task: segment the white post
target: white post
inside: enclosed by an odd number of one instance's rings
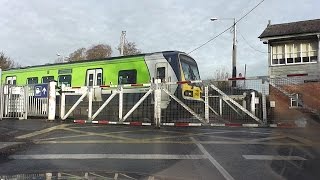
[[[221,117],[223,113],[223,109],[222,111],[223,107],[223,102],[222,97],[219,97],[219,112]]]
[[[2,86],[2,69],[0,67],[0,86]]]
[[[318,60],[317,64],[318,62],[318,73],[320,73],[320,34],[317,34],[318,42],[318,46],[317,53],[318,57],[317,62]]]
[[[245,108],[247,108],[247,104],[245,98],[247,95],[247,93],[245,92],[243,93],[244,99],[242,101],[242,106]]]
[[[246,109],[247,109],[247,104],[246,99],[247,93],[245,92],[243,93],[244,99],[242,101],[242,107]],[[242,112],[243,116],[245,113],[243,110]]]
[[[26,85],[24,87],[24,117],[22,118],[27,119],[28,114],[29,102],[29,87],[30,86]]]
[[[203,89],[205,89],[205,119],[207,122],[208,124],[209,122],[209,103],[208,90],[208,86],[207,86]]]
[[[122,121],[123,115],[123,88],[124,87],[120,86],[119,91],[119,121]]]
[[[255,114],[255,92],[253,92],[255,91],[251,92],[251,104],[250,102],[251,108],[251,112],[254,116]]]
[[[3,98],[4,94],[3,96],[4,91],[3,93],[2,80],[2,70],[0,67],[0,120],[2,120],[3,116],[3,104],[4,106],[3,101],[4,101]]]
[[[65,115],[65,95],[64,91],[65,87],[65,84],[62,84],[61,87],[60,103],[60,119],[64,119],[63,118]]]
[[[93,94],[93,87],[89,87],[88,90],[88,120],[91,121],[92,119],[92,108]]]
[[[56,92],[55,85],[56,87],[56,82],[52,81],[53,82],[49,82],[49,86],[48,101],[48,120],[55,120],[56,106]]]
[[[161,83],[161,80],[160,79],[156,79],[155,82],[154,99],[154,121],[157,128],[160,128],[161,122],[161,89],[159,87],[159,83]]]
[[[268,85],[269,88],[268,82],[267,84],[266,82],[263,78],[262,80],[262,107],[263,121],[266,125],[267,123],[267,111],[266,102],[267,104],[266,99],[266,88],[265,90],[266,87],[264,86]]]

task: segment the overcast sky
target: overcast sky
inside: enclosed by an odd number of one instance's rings
[[[57,0],[53,1],[39,0],[0,0],[1,9],[0,14],[0,50],[24,66],[55,62],[57,52],[65,57],[78,48],[87,47],[93,44],[102,43],[110,44],[113,48],[113,57],[119,54],[115,48],[119,45],[121,31],[126,29],[128,41],[136,42],[141,52],[150,52],[166,50],[177,50],[188,52],[222,31],[232,24],[232,21],[223,20],[211,22],[210,17],[229,18],[239,18],[261,1],[259,0],[178,0],[163,0],[159,1],[143,0],[110,0],[106,1],[100,0]],[[247,64],[247,75],[267,75],[267,54],[256,51],[267,52],[267,47],[257,38],[265,28],[269,19],[273,24],[320,18],[320,0],[265,0],[260,6],[238,24],[238,59],[237,63],[238,71],[243,73],[244,64]],[[212,77],[216,70],[222,68],[231,72],[232,33],[228,32],[190,55],[198,62],[200,73],[203,79]],[[249,46],[255,47],[255,51]]]

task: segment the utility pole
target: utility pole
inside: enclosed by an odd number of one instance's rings
[[[123,56],[124,55],[124,51],[125,41],[126,31],[122,31],[120,39],[120,56]]]
[[[233,43],[232,58],[232,78],[235,79],[236,77],[237,72],[236,67],[236,63],[237,47],[236,31],[236,20],[234,17],[233,21],[234,19],[233,32]],[[236,80],[233,80],[232,83],[232,87],[236,87]]]
[[[236,87],[236,79],[235,81],[236,75],[237,77],[236,62],[237,46],[236,26],[236,19],[234,18],[220,18],[220,20],[229,20],[233,20],[233,41],[232,58],[232,79],[235,79],[231,81],[233,82],[232,83],[232,87]],[[214,21],[219,20],[218,18],[212,18],[209,20]]]

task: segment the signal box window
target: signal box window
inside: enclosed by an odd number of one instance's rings
[[[38,84],[38,77],[30,77],[32,78],[27,78],[27,84]]]
[[[123,71],[119,71],[118,78],[118,84],[136,84],[137,71],[135,70],[121,70]]]
[[[58,79],[59,86],[61,86],[63,84],[67,86],[67,87],[71,87],[71,75],[60,75]]]
[[[43,77],[42,78],[42,83],[48,83],[52,81],[54,81],[54,76],[45,76]]]

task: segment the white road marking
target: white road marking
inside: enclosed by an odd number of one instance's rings
[[[143,159],[147,160],[149,159],[170,160],[191,159],[204,159],[208,158],[204,155],[186,155],[172,154],[174,155],[166,154],[36,154],[32,155],[13,155],[8,157],[11,159],[24,160],[37,159],[35,160],[54,159]]]
[[[35,144],[194,144],[194,142],[190,141],[180,141],[154,140],[147,140],[141,139],[139,140],[70,140],[42,141],[34,141]],[[292,143],[272,142],[262,142],[242,141],[237,142],[235,141],[198,141],[199,143],[204,144],[220,144],[241,145],[256,145],[277,146],[313,146],[311,145],[307,145],[300,143]],[[313,143],[313,145],[320,145],[320,143]]]
[[[286,161],[291,160],[308,160],[304,158],[299,156],[288,156],[272,155],[242,155],[245,159],[250,160],[288,160]]]
[[[224,177],[225,179],[230,180],[234,180],[234,179],[219,163],[210,155],[211,154],[207,152],[203,145],[198,142],[197,140],[192,137],[190,137],[190,138],[197,146],[201,151],[209,160],[217,169]]]

